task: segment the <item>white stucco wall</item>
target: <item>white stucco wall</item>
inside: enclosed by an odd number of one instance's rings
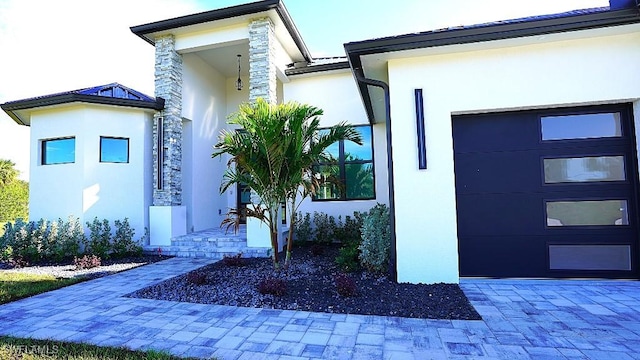
[[[187,206],[187,231],[197,231],[212,228],[219,226],[226,211],[227,203],[226,196],[219,195],[219,188],[226,165],[226,161],[219,159],[212,159],[213,146],[217,141],[221,129],[226,127],[227,106],[227,79],[216,70],[205,63],[196,54],[183,54],[183,104],[182,115],[184,119],[183,170],[183,205]]]
[[[365,125],[369,123],[354,80],[351,73],[348,69],[343,71],[320,73],[301,76],[290,76],[290,82],[283,85],[284,101],[295,101],[308,104],[322,109],[325,113],[321,118],[321,127],[327,127],[345,121],[353,125]],[[325,201],[315,202],[306,198],[299,211],[312,213],[316,211],[323,212],[336,217],[340,215],[352,215],[354,211],[367,211],[378,202],[388,204],[388,189],[385,124],[374,124],[373,129],[373,142],[376,200]]]
[[[112,221],[127,218],[136,232],[135,239],[142,237],[148,224],[148,207],[152,201],[151,183],[152,166],[151,139],[152,113],[137,109],[78,104],[33,112],[31,120],[31,170],[30,193],[30,220],[37,220],[41,218],[52,220],[59,218],[66,220],[69,215],[79,217],[82,222],[91,221],[95,217]],[[73,136],[76,138],[76,147],[75,162],[68,164],[41,165],[41,140]],[[100,136],[129,138],[129,163],[100,163]]]
[[[219,47],[223,44],[231,44],[240,43],[249,38],[248,22],[241,22],[243,23],[231,24],[227,26],[207,29],[205,28],[199,31],[175,34],[175,49],[180,52],[189,51],[196,51],[215,47]]]
[[[458,283],[458,257],[451,114],[487,112],[502,110],[542,108],[588,104],[627,102],[640,98],[640,34],[627,34],[550,42],[555,37],[551,36],[537,44],[464,52],[454,52],[447,54],[392,60],[388,63],[389,83],[391,90],[392,129],[394,158],[398,282]],[[428,170],[418,171],[414,97],[413,90],[422,87],[424,94]]]

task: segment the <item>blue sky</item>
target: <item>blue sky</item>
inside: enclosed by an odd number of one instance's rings
[[[102,1],[70,0],[0,0],[0,103],[35,96],[117,82],[153,96],[153,47],[130,33],[129,26],[250,2],[241,0],[118,0]],[[344,55],[342,43],[449,27],[608,5],[608,0],[397,0],[283,0],[311,53],[315,57]],[[4,112],[0,112],[0,158],[7,158],[17,163],[23,179],[28,179],[29,147],[29,129],[14,123]]]

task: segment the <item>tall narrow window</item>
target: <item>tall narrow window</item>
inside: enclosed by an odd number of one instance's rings
[[[363,144],[359,145],[349,141],[340,141],[329,147],[326,151],[337,161],[333,163],[319,163],[314,169],[316,178],[320,181],[320,186],[312,200],[362,200],[375,199],[375,189],[372,142],[372,127],[367,125],[354,127],[362,136]]]
[[[157,127],[156,131],[157,135],[156,144],[157,148],[156,161],[156,186],[157,190],[163,190],[164,158],[164,134],[163,117],[157,117]]]
[[[113,163],[129,163],[129,138],[100,137],[100,162]]]
[[[75,137],[69,137],[67,138],[63,138],[42,140],[41,145],[41,165],[47,165],[73,163],[75,162]]]

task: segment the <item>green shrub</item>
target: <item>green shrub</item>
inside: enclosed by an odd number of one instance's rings
[[[2,231],[2,235],[0,235],[0,261],[5,261],[9,260],[12,253],[12,247],[9,239],[12,239],[14,235],[13,236],[14,228],[13,223],[9,222],[5,222],[3,226]]]
[[[379,272],[383,272],[387,271],[387,267],[390,259],[390,215],[388,207],[383,204],[376,204],[365,217],[362,229],[362,242],[359,247],[360,253],[359,258],[362,265],[371,271]]]
[[[347,215],[345,218],[345,222],[343,223],[339,215],[338,220],[334,233],[335,239],[339,241],[340,243],[345,244],[355,243],[359,245],[361,241],[362,237],[361,230],[363,224],[364,214],[354,210],[353,217]]]
[[[345,272],[351,272],[356,271],[359,267],[358,257],[359,251],[357,243],[351,243],[346,245],[339,249],[339,253],[335,260],[336,264]]]
[[[0,247],[0,261],[10,261],[13,257],[13,251],[12,246],[8,245],[4,246],[4,245]]]
[[[115,220],[114,223],[116,229],[112,244],[113,248],[114,256],[121,257],[130,255],[134,256],[138,256],[142,254],[142,247],[137,242],[133,240],[135,234],[135,230],[131,228],[127,217],[123,221]]]
[[[311,217],[310,213],[307,213],[303,216],[301,212],[297,212],[296,221],[294,228],[294,238],[296,242],[304,243],[310,241],[314,238],[314,232],[312,226]]]
[[[57,223],[58,229],[58,237],[59,251],[54,258],[60,261],[65,258],[71,258],[79,256],[81,253],[80,249],[81,245],[86,243],[86,238],[84,234],[84,230],[79,219],[70,215],[66,223],[62,219],[58,219]]]
[[[111,227],[109,221],[105,219],[100,221],[96,216],[92,222],[86,222],[86,224],[89,229],[90,233],[85,252],[91,254],[95,255],[103,259],[108,259],[112,250],[111,237]]]
[[[37,241],[33,241],[33,230],[35,226],[35,222],[25,222],[20,219],[17,219],[14,225],[13,234],[13,239],[9,239],[10,243],[9,244],[12,248],[12,261],[25,265],[39,260],[40,245]]]
[[[94,255],[102,259],[107,259],[112,252],[117,256],[133,255],[138,256],[142,254],[142,248],[137,242],[133,240],[134,232],[126,218],[122,221],[117,220],[114,222],[116,229],[112,244],[111,239],[111,227],[109,221],[105,219],[101,221],[97,217],[91,222],[86,223],[91,234],[89,240],[84,236],[84,229],[79,219],[69,215],[68,221],[59,220],[50,222],[44,219],[34,222],[26,222],[20,219],[13,222],[7,222],[3,228],[3,234],[0,238],[0,260],[12,262],[16,264],[27,264],[42,260],[60,262],[65,259],[79,258],[83,253]],[[149,235],[146,229],[145,236]]]
[[[329,216],[325,213],[318,212],[314,212],[313,220],[315,227],[315,241],[321,243],[329,244],[333,242],[334,238],[334,234],[336,227],[336,222],[334,216]]]
[[[61,261],[64,257],[63,250],[60,242],[58,221],[52,221],[47,224],[46,240],[43,246],[44,257],[53,260],[57,262]]]
[[[37,250],[37,254],[33,260],[45,259],[49,257],[48,250],[49,241],[47,236],[48,234],[48,225],[46,220],[41,219],[36,222],[30,222],[31,234],[30,244]]]

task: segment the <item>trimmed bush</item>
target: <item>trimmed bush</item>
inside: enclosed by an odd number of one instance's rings
[[[66,222],[59,218],[57,222],[58,230],[58,243],[60,248],[58,253],[55,255],[54,260],[60,261],[65,258],[73,258],[81,255],[81,245],[86,242],[86,238],[84,234],[84,230],[78,217],[69,216]]]
[[[294,228],[294,238],[296,242],[302,242],[302,243],[310,241],[314,238],[314,231],[312,225],[311,217],[310,213],[307,213],[303,216],[301,212],[298,212],[296,216],[296,222]]]
[[[334,216],[329,216],[325,213],[318,212],[314,212],[313,220],[315,227],[315,241],[319,243],[328,244],[332,243],[334,239],[334,234],[336,227],[336,222]]]
[[[100,221],[96,216],[92,222],[85,222],[90,231],[89,239],[86,245],[85,252],[92,254],[104,259],[108,259],[112,251],[111,236],[111,227],[109,221],[105,219]]]
[[[40,244],[33,241],[33,228],[35,227],[35,223],[24,222],[22,219],[17,219],[13,225],[7,224],[9,226],[5,228],[5,234],[3,235],[5,246],[11,246],[11,258],[10,260],[17,264],[25,266],[32,262],[39,260]]]
[[[126,218],[122,221],[115,220],[116,231],[112,240],[111,235],[111,227],[107,219],[101,221],[96,218],[91,223],[87,222],[91,235],[88,240],[84,234],[84,229],[78,218],[70,216],[66,222],[61,219],[51,222],[44,219],[38,221],[25,222],[20,219],[3,225],[3,234],[0,238],[0,260],[23,265],[41,261],[61,262],[66,259],[70,260],[79,257],[84,254],[92,254],[102,259],[107,259],[113,252],[113,256],[121,256],[130,255],[137,256],[142,254],[142,248],[137,242],[133,240],[134,232]]]
[[[123,221],[115,220],[114,223],[116,229],[113,240],[112,247],[114,256],[118,257],[122,257],[130,255],[134,256],[138,256],[142,254],[142,247],[134,240],[135,230],[131,228],[127,217]]]
[[[357,211],[355,211],[352,216],[347,215],[343,224],[340,215],[338,218],[338,222],[335,229],[334,234],[336,240],[343,244],[354,243],[360,244],[362,237],[361,229],[363,225],[364,218],[364,214]]]
[[[359,251],[357,243],[351,243],[346,245],[339,249],[339,253],[335,260],[336,264],[345,272],[351,272],[356,271],[359,267],[358,257]]]
[[[371,271],[381,273],[387,271],[390,258],[390,215],[388,207],[383,204],[376,204],[365,217],[362,229],[362,242],[359,247],[360,253],[359,258],[362,265]]]

